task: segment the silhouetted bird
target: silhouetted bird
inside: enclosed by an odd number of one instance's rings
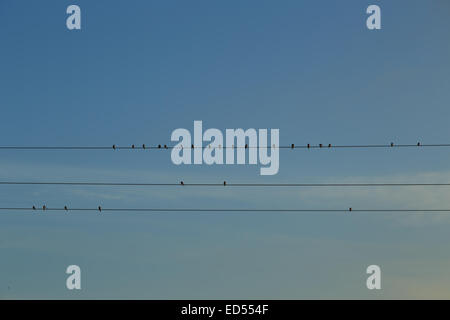
[[[179,183],[182,185],[184,185],[184,182],[182,181]]]
[[[143,144],[142,147],[144,150],[146,148],[145,144]]]
[[[32,209],[35,210],[36,210],[36,208],[33,204]]]
[[[310,144],[307,144],[307,148],[310,148]]]
[[[47,208],[44,204],[42,208],[44,210],[44,212]]]
[[[392,147],[394,147],[394,143],[392,141],[390,145]]]
[[[135,145],[133,143],[131,147],[133,150],[135,147]]]
[[[116,146],[115,143],[112,147],[115,151],[116,147]]]
[[[291,144],[291,149],[294,149],[295,148],[294,144]]]
[[[158,149],[162,148],[161,147],[160,143],[158,146]]]
[[[99,212],[103,211],[102,210],[101,206],[98,206],[98,207]]]
[[[223,182],[224,186],[226,186],[226,181]]]
[[[68,207],[66,206],[64,206],[64,210],[68,211]]]

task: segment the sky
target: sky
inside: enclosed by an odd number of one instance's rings
[[[193,131],[194,120],[202,120],[204,128],[254,128],[279,129],[281,145],[330,144],[449,143],[450,59],[450,3],[445,0],[369,0],[326,1],[322,0],[170,1],[0,0],[0,145],[47,146],[113,146],[170,144],[171,131],[181,127]],[[1,211],[0,216],[0,299],[389,299],[450,298],[450,218],[444,214],[364,213],[140,213],[124,212],[104,213],[21,212]],[[450,179],[450,150],[445,148],[373,149],[280,150],[280,170],[275,176],[261,176],[257,165],[174,165],[167,150],[48,151],[0,150],[0,181],[88,181],[177,183],[182,180],[187,182],[318,183],[448,183]],[[358,188],[208,188],[52,186],[1,186],[0,207],[47,206],[136,208],[140,207],[195,208],[407,209],[450,208],[448,187]],[[382,30],[369,31],[366,26],[366,8],[373,3],[382,7]],[[81,266],[82,290],[67,290],[65,269],[72,264]],[[366,289],[366,267],[373,264],[381,266],[382,290]],[[81,7],[82,30],[66,29],[66,8],[73,3]]]

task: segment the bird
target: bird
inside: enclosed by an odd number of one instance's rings
[[[224,180],[223,185],[226,186],[226,181],[225,182]]]
[[[182,181],[179,183],[182,185],[184,185],[184,182]]]
[[[144,149],[146,148],[144,143],[142,146],[143,150]]]
[[[192,144],[191,147],[191,149],[194,149],[194,144]]]
[[[68,211],[68,207],[66,206],[64,206],[64,210]]]
[[[159,149],[161,149],[161,145],[159,143],[158,148]]]
[[[248,147],[248,144],[245,144],[245,149],[249,148]]]
[[[135,145],[133,143],[131,147],[133,150],[135,147]]]
[[[352,211],[352,208],[350,206],[349,211]]]
[[[98,207],[99,212],[103,211],[102,210],[101,206],[98,206]]]
[[[321,149],[323,145],[321,144],[319,144],[319,146]]]
[[[328,147],[331,148],[333,146],[330,144],[328,144]]]
[[[310,144],[307,144],[307,148],[310,148]]]
[[[167,145],[164,145],[164,148],[167,149],[168,149]]]
[[[36,210],[36,208],[33,204],[32,209],[35,210]]]
[[[419,142],[418,141],[417,146],[421,146],[421,143]]]
[[[394,147],[394,143],[392,141],[390,145],[392,147]]]
[[[47,209],[46,205],[43,205],[42,209],[45,211]]]
[[[116,148],[116,145],[114,143],[112,147],[115,151]]]
[[[295,145],[293,144],[291,144],[291,149],[294,149],[295,147]]]

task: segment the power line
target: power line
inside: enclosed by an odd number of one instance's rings
[[[450,186],[450,183],[230,183],[225,181],[221,183],[188,183],[181,181],[178,183],[143,183],[97,182],[46,182],[38,181],[40,182],[26,181],[0,181],[0,185],[50,185],[73,186],[122,186],[126,187],[131,186],[143,187],[160,186],[175,187],[173,186],[182,187],[417,187],[440,186]]]
[[[227,149],[250,149],[254,148],[258,149],[265,148],[292,149],[290,150],[301,149],[359,149],[382,148],[409,148],[432,147],[436,148],[441,147],[450,147],[449,143],[440,144],[436,143],[432,144],[423,144],[419,142],[413,144],[397,144],[393,143],[385,144],[363,144],[355,145],[349,144],[343,145],[321,144],[314,144],[298,145],[294,144],[275,146],[249,146],[248,144],[241,146],[217,146],[218,148]],[[108,146],[16,146],[0,146],[0,150],[78,150],[167,150],[177,148],[183,149],[182,147],[166,145],[146,145],[142,145],[120,146],[116,145]],[[203,149],[210,148],[210,146],[196,146],[192,145],[189,147],[183,147],[185,149],[196,149],[198,148]]]
[[[247,209],[243,208],[239,209],[202,208],[104,208],[100,206],[96,208],[71,208],[67,206],[60,208],[50,208],[45,206],[39,207],[1,207],[0,211],[78,211],[103,212],[173,212],[186,212],[201,213],[205,212],[228,213],[260,212],[261,213],[320,213],[333,213],[331,212],[340,213],[348,212],[371,213],[446,213],[450,212],[450,209],[355,209],[351,208],[345,209],[270,209]]]

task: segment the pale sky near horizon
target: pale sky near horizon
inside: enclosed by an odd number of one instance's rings
[[[0,0],[0,145],[145,145],[169,144],[172,131],[177,128],[193,129],[193,120],[202,120],[205,128],[279,128],[281,145],[327,144],[450,143],[450,40],[450,2],[444,0],[284,1],[165,1]],[[144,214],[125,212],[104,213],[14,212],[0,211],[0,299],[43,299],[54,298],[215,299],[382,298],[450,298],[450,216],[443,214],[365,213],[232,213],[166,213]],[[448,183],[450,179],[450,148],[412,149],[340,150],[280,150],[280,172],[274,176],[259,176],[259,166],[174,166],[167,151],[118,150],[82,151],[48,151],[0,150],[0,181],[38,181],[187,182],[336,183]],[[380,209],[429,208],[450,209],[450,187],[360,188],[220,188],[25,186],[1,185],[0,207],[30,207],[34,205],[85,207],[286,208],[326,209],[365,208]],[[82,31],[69,31],[66,27],[66,7],[72,3],[82,7]],[[383,29],[369,32],[366,27],[366,8],[371,4],[381,5]],[[82,269],[82,291],[67,291],[65,268],[74,263]],[[382,291],[367,291],[365,269],[375,263],[382,269]]]

